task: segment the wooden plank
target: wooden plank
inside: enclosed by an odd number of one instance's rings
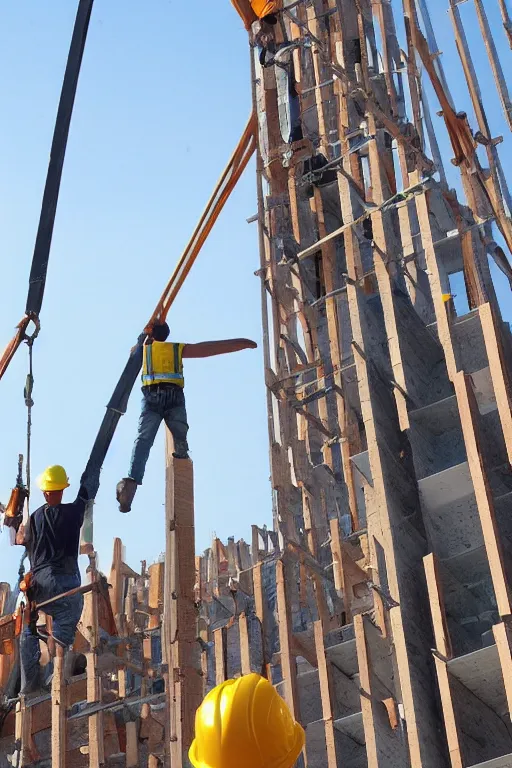
[[[512,714],[512,617],[508,616],[503,618],[502,622],[493,626],[493,632],[498,650],[508,707],[508,712]]]
[[[89,635],[89,641],[90,651],[86,653],[87,663],[87,701],[92,704],[101,702],[102,692],[102,682],[97,670],[97,657],[99,642],[98,604],[98,592],[94,590],[85,596],[85,609],[84,614],[87,618],[86,623]],[[104,743],[103,714],[100,712],[89,717],[88,725],[89,737],[89,758],[90,768],[99,768],[105,762]],[[98,578],[96,564],[96,555],[93,551],[89,556],[89,578],[93,584]]]
[[[336,741],[334,735],[332,699],[332,693],[329,675],[328,663],[326,658],[325,651],[323,628],[321,620],[314,622],[314,634],[319,676],[321,701],[322,701],[322,711],[325,728],[327,755],[327,768],[337,768],[338,764],[338,758],[336,745]]]
[[[497,50],[482,0],[474,0],[480,28],[488,56],[497,89],[508,126],[512,131],[512,106],[507,85]]]
[[[241,670],[242,674],[251,674],[250,652],[249,639],[247,621],[247,617],[245,613],[242,613],[239,617],[240,652],[241,658]]]
[[[52,768],[66,768],[66,683],[64,675],[64,650],[59,646],[57,646],[56,655],[54,659],[54,667],[51,694],[52,696],[52,706],[51,751]]]
[[[484,539],[498,610],[502,617],[512,614],[511,588],[507,579],[503,552],[498,528],[495,515],[493,498],[487,477],[478,441],[476,424],[478,417],[478,410],[469,377],[462,370],[454,377],[454,382],[470,473],[473,484]]]
[[[503,352],[500,332],[495,321],[493,309],[489,302],[478,307],[486,351],[488,357],[490,373],[495,395],[509,461],[512,465],[512,411],[510,375]]]
[[[401,430],[406,430],[410,427],[406,399],[404,393],[408,393],[408,380],[406,362],[403,358],[400,343],[402,336],[399,329],[393,287],[397,267],[393,262],[393,255],[396,249],[397,241],[392,230],[390,218],[391,214],[377,210],[371,216],[374,246],[373,262],[383,309],[392,374],[398,386],[394,388],[394,392]],[[376,135],[376,139],[369,144],[369,159],[374,203],[381,206],[387,197],[384,184],[384,171],[382,160],[387,150],[383,143],[383,132],[379,132],[373,115],[368,117],[368,129],[371,135]],[[396,193],[391,189],[390,194]]]
[[[350,513],[352,520],[352,527],[354,531],[359,529],[359,523],[354,480],[350,460],[350,445],[347,438],[348,426],[348,418],[347,409],[343,395],[340,328],[337,309],[337,298],[332,296],[326,299],[325,306],[331,363],[334,374],[335,399],[338,419],[338,428],[340,436],[340,446],[345,483],[347,487]],[[322,263],[326,294],[332,293],[337,288],[336,275],[336,260],[334,242],[330,241],[321,249],[322,255]],[[319,237],[323,239],[327,234],[322,198],[319,189],[314,190]]]
[[[188,750],[193,739],[195,713],[202,700],[202,682],[200,674],[200,650],[196,638],[197,626],[195,600],[195,559],[193,469],[191,460],[174,459],[173,455],[173,442],[168,430],[166,436],[166,554],[163,633],[164,637],[163,647],[164,659],[169,666],[169,684],[167,690],[169,713],[169,749],[172,765],[176,768],[181,768],[188,760]]]
[[[439,568],[438,560],[435,554],[431,553],[423,558],[425,572],[427,584],[434,635],[437,650],[441,655],[447,659],[452,658],[452,653],[451,642],[447,624],[441,585],[438,572]]]
[[[256,616],[263,625],[264,617],[264,600],[262,582],[262,563],[258,562],[253,569],[254,588],[255,610]]]
[[[276,567],[277,603],[279,622],[279,633],[281,665],[284,684],[284,698],[295,718],[299,718],[299,709],[296,678],[297,674],[296,663],[291,650],[291,625],[290,606],[286,595],[285,566],[282,560],[277,560]]]
[[[451,328],[445,304],[443,300],[443,293],[449,292],[449,286],[443,282],[434,244],[426,195],[424,193],[417,196],[415,201],[422,243],[429,275],[429,280],[436,318],[439,339],[443,348],[449,377],[452,381],[458,368],[451,333]],[[419,174],[415,172],[414,176],[419,179]]]
[[[213,632],[215,656],[215,664],[216,684],[218,685],[222,683],[226,680],[226,674],[225,670],[226,664],[225,631],[223,627],[222,627]]]
[[[118,629],[121,635],[123,632],[123,627],[121,626],[123,609],[123,575],[122,571],[123,555],[123,546],[120,538],[115,538],[114,543],[112,564],[109,578],[109,582],[112,586],[110,593],[112,608]]]
[[[368,768],[379,768],[380,764],[378,756],[376,726],[373,715],[373,709],[371,692],[370,671],[364,626],[364,620],[363,615],[359,614],[355,616],[353,621],[357,653],[359,672],[361,696],[361,705],[366,748],[367,752]]]
[[[137,768],[140,764],[138,742],[138,722],[132,721],[126,723],[126,768]]]
[[[464,768],[466,764],[463,760],[459,728],[456,718],[449,678],[449,674],[446,663],[437,657],[434,657],[436,671],[441,700],[442,709],[451,764],[451,768]]]
[[[15,724],[15,753],[13,758],[16,762],[12,763],[20,768],[37,761],[39,757],[33,738],[32,730],[33,714],[32,708],[26,706],[26,698],[22,695],[16,705]]]

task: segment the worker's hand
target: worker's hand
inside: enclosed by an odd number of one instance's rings
[[[16,534],[15,541],[15,545],[21,546],[25,546],[27,542],[26,535],[25,525],[21,524]]]
[[[246,348],[249,349],[256,349],[258,345],[257,344],[257,343],[251,340],[247,339],[246,342]]]

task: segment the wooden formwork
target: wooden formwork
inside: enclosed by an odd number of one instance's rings
[[[302,550],[302,564],[316,559],[336,589],[342,605],[317,605],[325,639],[334,627],[354,626],[361,686],[366,765],[446,766],[459,758],[446,695],[438,706],[442,675],[454,697],[454,719],[464,708],[459,679],[448,669],[442,649],[436,650],[429,617],[433,591],[423,574],[422,561],[432,551],[448,569],[451,599],[474,577],[484,618],[475,628],[489,628],[499,640],[494,660],[504,681],[510,665],[510,529],[505,513],[512,489],[510,469],[510,331],[502,322],[487,261],[492,217],[508,243],[510,225],[502,204],[507,195],[495,142],[487,145],[490,174],[480,167],[468,117],[455,112],[440,61],[434,60],[428,10],[420,6],[428,34],[423,36],[414,2],[404,1],[408,56],[401,51],[389,3],[294,2],[273,32],[256,22],[251,35],[253,91],[259,126],[258,169],[262,299],[276,530],[279,534],[278,558]],[[321,764],[357,765],[358,758],[336,740],[333,697],[325,664],[316,660],[324,684],[321,709],[324,733],[308,722],[306,758]],[[448,188],[416,62],[421,60],[438,96],[469,206],[464,208]],[[463,271],[471,313],[458,318],[450,291],[450,274]],[[294,708],[297,672],[286,650],[277,683]],[[283,570],[293,614],[307,590],[303,577]],[[492,47],[487,47],[502,102],[506,101]],[[311,616],[303,632],[315,630],[315,649],[322,648],[319,626]],[[343,546],[360,550],[347,574]],[[468,88],[480,107],[474,72],[468,68]],[[476,117],[483,137],[490,136],[483,107]],[[259,612],[265,622],[275,609],[268,608],[268,586]],[[476,9],[485,42],[488,32],[480,3]],[[459,611],[460,634],[467,633],[469,617]],[[450,9],[460,41],[459,11],[454,3]],[[255,55],[271,34],[274,44],[264,55]],[[506,742],[496,733],[498,755],[506,755]],[[426,154],[427,133],[434,163]],[[389,697],[382,688],[382,679],[388,679]],[[510,278],[507,259],[499,265]],[[318,758],[321,741],[328,752]],[[371,599],[357,603],[365,590]],[[408,120],[407,101],[414,111]]]
[[[511,246],[510,199],[495,137],[491,132],[457,2],[450,2],[450,16],[476,120],[455,110],[424,1],[403,0],[406,50],[401,48],[390,3],[370,0],[299,0],[284,6],[273,29],[255,21],[250,30],[252,91],[258,126],[257,178],[263,341],[274,512],[273,529],[253,525],[248,540],[215,541],[201,557],[194,554],[193,463],[174,459],[167,441],[166,561],[134,572],[125,564],[121,541],[115,540],[109,609],[90,593],[75,650],[87,656],[86,675],[72,675],[57,662],[52,696],[37,702],[22,699],[4,723],[0,745],[15,746],[19,766],[46,759],[51,742],[53,765],[186,766],[196,708],[204,694],[226,679],[256,671],[272,681],[306,731],[306,746],[298,764],[312,768],[508,768],[512,764],[511,707],[512,449],[512,336],[500,313],[488,263],[490,254],[510,280],[512,272],[492,228]],[[467,199],[462,205],[449,187],[422,81],[428,78],[436,95]],[[477,20],[501,103],[510,124],[510,100],[482,2],[474,0]],[[458,317],[450,288],[450,276],[462,271],[470,312]],[[90,509],[82,550],[91,557],[90,579],[96,579]],[[0,654],[0,686],[6,686],[13,662]],[[476,152],[484,145],[489,169],[483,168]],[[502,18],[510,36],[508,12],[501,2]]]

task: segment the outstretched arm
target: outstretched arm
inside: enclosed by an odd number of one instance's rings
[[[186,344],[182,354],[183,358],[202,358],[240,351],[246,349],[256,349],[257,343],[248,339],[239,338],[235,339],[213,341],[209,341],[193,344]]]

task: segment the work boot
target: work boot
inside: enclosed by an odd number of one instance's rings
[[[131,505],[137,489],[137,482],[131,478],[124,478],[116,485],[116,497],[119,504],[119,510],[123,513],[127,513],[131,511]]]
[[[186,440],[182,440],[174,439],[174,448],[173,457],[179,459],[189,459],[188,448],[188,444]]]

